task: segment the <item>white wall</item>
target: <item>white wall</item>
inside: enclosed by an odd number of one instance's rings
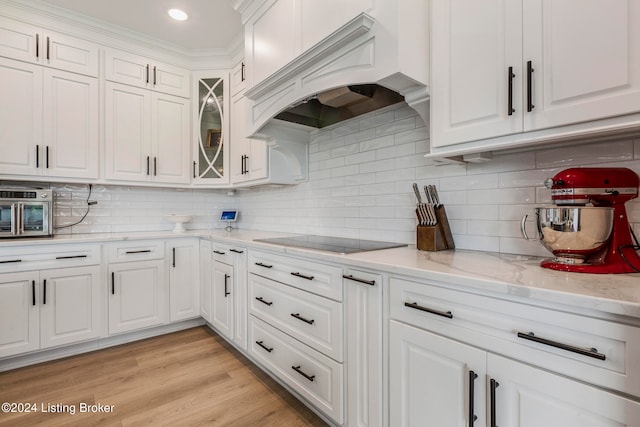
[[[428,141],[428,128],[408,106],[400,105],[345,122],[314,133],[310,147],[310,181],[295,186],[265,187],[237,191],[233,198],[220,190],[181,190],[95,185],[91,199],[98,200],[83,224],[62,230],[58,233],[115,232],[169,230],[174,226],[164,218],[171,213],[187,213],[195,216],[188,228],[210,229],[225,227],[216,218],[222,208],[237,207],[241,210],[239,228],[301,233],[308,233],[400,242],[415,244],[415,200],[411,186],[414,181],[422,188],[426,184],[436,184],[449,216],[457,248],[520,254],[549,255],[537,241],[526,242],[520,238],[519,223],[524,213],[532,213],[533,207],[549,203],[549,191],[543,187],[544,180],[565,168],[575,166],[607,166],[628,167],[640,173],[640,140],[618,140],[569,148],[548,149],[515,154],[495,155],[492,161],[480,164],[436,166],[424,157]],[[58,196],[55,223],[61,226],[78,219],[85,213],[87,192],[86,185],[52,185]],[[629,215],[640,237],[640,203],[637,199],[627,205]]]

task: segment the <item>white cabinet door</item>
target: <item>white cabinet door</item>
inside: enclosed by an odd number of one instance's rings
[[[390,426],[466,427],[470,425],[469,420],[474,414],[477,418],[473,427],[484,427],[486,418],[485,398],[486,390],[484,383],[486,376],[486,352],[447,338],[391,320],[389,334],[390,367],[389,374]],[[471,405],[472,400],[476,405]]]
[[[640,29],[637,24],[640,20],[640,4],[636,1],[625,1],[595,0],[586,2],[578,0],[566,1],[537,0],[524,2],[524,49],[523,60],[525,65],[530,60],[534,70],[531,75],[533,109],[524,115],[524,131],[539,129],[627,114],[640,111]]]
[[[231,176],[232,184],[268,178],[268,147],[266,142],[246,137],[246,98],[242,95],[235,97],[232,101],[231,132],[231,158],[230,162]]]
[[[24,273],[9,273],[0,275],[0,357],[8,356],[38,349],[39,345],[39,304],[40,300],[39,291],[39,272],[26,272]]]
[[[480,2],[472,0],[435,0],[432,4],[432,36],[431,103],[431,146],[440,147],[471,140],[478,140],[522,131],[521,87],[522,77],[522,1],[489,0]],[[509,112],[509,84],[512,88],[512,103],[515,111]],[[515,77],[510,77],[508,73],[510,67]]]
[[[175,239],[167,242],[167,257],[169,261],[170,321],[175,321],[188,319],[200,316],[200,293],[199,270],[199,242],[196,240]]]
[[[74,37],[50,31],[44,31],[40,28],[4,17],[0,17],[0,55],[22,61],[41,64],[50,67],[94,77],[98,77],[99,45]]]
[[[499,386],[495,390],[495,400],[496,418],[493,425],[516,427],[575,427],[594,426],[604,427],[637,426],[640,419],[640,403],[625,398],[585,384],[502,357],[489,353],[487,370],[489,377],[497,381]]]
[[[257,18],[245,26],[245,40],[251,41],[247,57],[249,86],[254,86],[265,79],[293,59],[300,48],[296,36],[299,30],[296,26],[298,21],[296,17],[296,6],[297,0],[276,0],[267,3],[266,9],[262,10]]]
[[[356,270],[350,268],[345,271],[344,287],[345,297],[344,305],[345,311],[346,355],[347,373],[346,385],[347,405],[347,425],[365,427],[383,426],[383,351],[382,340],[383,334],[382,275]]]
[[[105,78],[109,81],[117,82],[142,88],[153,89],[153,90],[186,98],[190,97],[190,72],[185,69],[156,61],[137,55],[113,49],[105,49]]]
[[[49,176],[76,178],[90,178],[97,179],[99,175],[99,113],[98,80],[94,78],[52,69],[44,69],[44,78],[43,94],[44,102],[43,134],[44,156],[44,173]]]
[[[111,334],[129,331],[163,324],[166,318],[165,309],[164,260],[152,260],[136,262],[111,264],[109,268],[109,332]]]
[[[0,58],[0,121],[0,174],[19,174],[23,175],[38,174],[44,164],[38,151],[42,148],[42,67],[8,59]]]
[[[200,314],[206,321],[211,322],[211,305],[212,301],[211,298],[213,281],[212,283],[212,269],[211,254],[212,249],[211,242],[207,240],[201,240],[200,243],[200,300]]]
[[[152,164],[152,176],[154,182],[175,183],[189,184],[190,180],[190,100],[154,92],[151,96],[151,118]]]
[[[103,327],[102,320],[103,316],[101,291],[100,266],[90,266],[42,271],[40,277],[42,288],[40,307],[40,339],[41,349],[96,338],[101,335]]]
[[[234,300],[235,296],[233,291],[234,283],[233,266],[215,261],[213,263],[213,271],[212,304],[211,323],[216,329],[220,333],[229,339],[233,339],[234,329]]]
[[[147,181],[150,174],[151,137],[150,132],[150,91],[114,83],[106,82],[105,87],[106,108],[105,113],[105,174],[107,179],[134,181]]]

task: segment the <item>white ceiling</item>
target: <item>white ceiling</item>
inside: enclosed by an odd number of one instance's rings
[[[67,9],[112,24],[170,43],[189,50],[229,49],[234,39],[240,36],[242,29],[240,14],[233,9],[229,0],[40,0],[43,2]],[[166,11],[171,8],[178,8],[184,10],[189,16],[189,20],[182,22],[175,21],[168,16]]]

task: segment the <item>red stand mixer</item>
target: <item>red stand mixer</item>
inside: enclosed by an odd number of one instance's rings
[[[625,207],[626,202],[637,197],[640,180],[635,172],[627,168],[570,168],[560,172],[545,182],[545,186],[551,190],[551,197],[555,207],[535,208],[538,238],[545,247],[553,252],[556,258],[542,261],[541,267],[562,271],[589,273],[640,273],[640,260],[638,242],[630,227]],[[526,215],[521,222],[523,235],[527,239],[525,228]]]

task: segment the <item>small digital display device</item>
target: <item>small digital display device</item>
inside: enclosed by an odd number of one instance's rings
[[[222,210],[221,214],[220,215],[220,219],[221,221],[225,221],[232,222],[237,220],[238,212],[237,210]]]

